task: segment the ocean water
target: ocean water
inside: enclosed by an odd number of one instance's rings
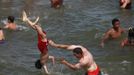
[[[119,8],[118,1],[116,0],[64,0],[64,5],[65,6],[60,9],[54,9],[50,7],[50,3],[49,0],[0,0],[0,27],[3,27],[6,20],[7,16],[12,15],[16,17],[15,21],[18,26],[21,29],[16,31],[4,30],[5,36],[6,39],[4,43],[0,44],[0,75],[46,75],[34,67],[34,63],[38,58],[39,60],[39,54],[40,54],[37,48],[37,35],[35,31],[30,28],[23,22],[21,20],[22,11],[25,10],[28,14],[30,19],[34,20],[37,16],[40,16],[40,21],[39,21],[42,27],[47,33],[48,38],[53,40],[57,43],[68,44],[78,44],[82,45],[88,49],[93,55],[96,62],[101,68],[101,69],[104,73],[104,75],[133,75],[134,73],[134,47],[127,47],[121,48],[120,45],[121,40],[122,40],[126,37],[127,33],[123,34],[119,39],[114,40],[110,40],[106,43],[104,48],[99,47],[101,39],[106,30],[112,27],[111,20],[114,18],[119,18],[121,22],[121,27],[128,29],[130,26],[134,27],[134,8],[133,4],[131,10],[123,10]],[[48,63],[49,70],[51,73],[51,75],[84,75],[85,70],[81,70],[75,71],[71,70],[67,67],[61,64],[60,64],[58,60],[55,65],[52,66],[52,64],[50,60]],[[54,56],[57,57],[65,57],[68,61],[72,63],[77,62],[76,58],[75,58],[71,52],[61,49],[57,49],[50,46],[49,47],[49,54]]]

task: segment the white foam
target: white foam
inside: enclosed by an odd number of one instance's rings
[[[7,20],[5,19],[0,21],[5,25],[7,24]]]
[[[21,25],[17,25],[17,30],[23,31],[22,30],[28,31],[29,29],[29,28]]]

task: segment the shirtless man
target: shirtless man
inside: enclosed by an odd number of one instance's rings
[[[102,39],[101,43],[101,47],[104,47],[104,42],[109,39],[115,39],[119,38],[124,31],[125,30],[121,28],[120,25],[120,21],[119,20],[115,18],[115,19],[112,20],[112,25],[114,26],[107,31]]]
[[[46,32],[43,30],[42,29],[40,25],[38,24],[37,23],[39,19],[39,16],[35,21],[35,22],[30,21],[27,17],[25,10],[23,13],[23,21],[27,23],[28,23],[28,25],[34,29],[37,33],[38,37],[38,45],[37,45],[39,50],[41,54],[40,55],[40,60],[38,61],[39,60],[36,61],[37,67],[35,64],[36,68],[41,69],[39,68],[43,68],[45,70],[46,74],[49,74],[46,64],[46,63],[48,59],[52,59],[52,60],[54,64],[54,57],[53,56],[49,56],[48,51],[48,50],[47,46],[52,44],[49,43],[49,40],[47,39]],[[38,63],[40,65],[41,63],[41,66],[38,67]]]
[[[3,31],[1,27],[0,30],[0,43],[4,42],[2,41],[5,40],[4,32]]]
[[[127,9],[131,9],[131,0],[120,0],[120,7],[123,8]]]
[[[63,4],[63,0],[50,0],[51,2],[51,7],[56,8],[60,8]]]
[[[64,59],[61,60],[61,63],[67,66],[71,69],[75,70],[80,69],[86,69],[86,71],[87,71],[85,75],[101,75],[100,68],[99,67],[94,60],[92,54],[88,51],[90,50],[88,50],[84,47],[80,45],[71,45],[57,44],[51,40],[50,42],[52,46],[57,47],[55,48],[60,48],[68,50],[73,52],[73,55],[80,61],[78,63],[74,64],[69,63],[69,62]]]
[[[12,16],[8,16],[8,22],[4,28],[6,29],[15,30],[17,29],[17,27],[15,23],[14,22],[14,17]]]
[[[122,47],[127,46],[134,46],[134,28],[129,28],[128,35],[128,37],[121,42],[121,45]]]

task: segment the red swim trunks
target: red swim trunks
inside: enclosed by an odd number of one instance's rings
[[[47,42],[43,42],[41,38],[41,36],[38,32],[38,49],[39,49],[42,54],[43,52],[43,54],[48,52],[48,47],[47,49],[48,44],[48,40]],[[43,33],[46,34],[46,32]]]
[[[96,70],[91,72],[92,71],[88,71],[85,75],[101,75],[101,72],[99,67],[97,65],[97,69]]]

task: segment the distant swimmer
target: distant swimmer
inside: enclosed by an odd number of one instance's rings
[[[60,8],[63,4],[63,0],[50,0],[51,2],[51,7],[56,8]]]
[[[120,7],[126,9],[131,9],[132,5],[130,4],[132,4],[131,0],[120,0]]]
[[[50,41],[47,37],[46,32],[43,30],[42,29],[40,25],[38,24],[37,24],[39,20],[39,18],[38,16],[34,22],[33,22],[28,19],[25,11],[23,11],[23,21],[27,23],[29,23],[27,24],[37,32],[38,40],[38,45],[37,45],[39,50],[41,54],[40,53],[40,58],[36,63],[37,65],[39,61],[41,64],[41,68],[43,68],[45,70],[46,74],[49,74],[46,64],[46,63],[48,59],[52,59],[54,63],[54,57],[53,56],[49,56],[48,51],[48,47],[47,49],[48,45],[51,45]],[[37,66],[36,66],[37,68],[39,67]]]
[[[50,42],[54,47],[59,48],[65,49],[69,51],[72,51],[74,56],[78,59],[79,62],[74,64],[70,63],[66,60],[64,59],[65,58],[61,59],[61,63],[67,66],[71,69],[75,70],[82,69],[86,70],[86,74],[84,75],[101,75],[101,72],[99,67],[94,60],[93,56],[92,55],[89,50],[84,47],[80,45],[69,45],[61,44],[57,44],[53,41],[51,40]]]
[[[5,39],[4,33],[1,27],[0,30],[0,43],[3,43]]]
[[[127,46],[134,46],[134,28],[131,28],[130,26],[128,33],[128,37],[121,42],[121,45],[122,47]]]
[[[106,40],[111,39],[115,39],[119,38],[122,34],[122,33],[126,31],[124,29],[120,27],[120,23],[119,19],[116,19],[116,18],[112,20],[112,23],[113,27],[108,30],[103,37],[101,41],[101,45],[100,43],[101,47],[104,47],[104,42],[106,42]]]
[[[16,19],[12,16],[8,16],[8,23],[7,21],[6,26],[4,26],[5,29],[16,30],[17,28],[16,24],[14,23],[14,19]]]

